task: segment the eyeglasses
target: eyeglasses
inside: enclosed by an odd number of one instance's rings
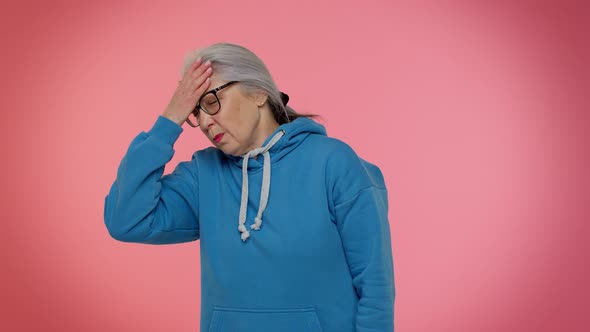
[[[218,97],[217,92],[235,83],[237,83],[240,81],[231,81],[207,92],[201,96],[198,103],[195,108],[186,120],[187,123],[192,127],[200,127],[200,110],[210,115],[214,115],[220,111],[221,105]]]

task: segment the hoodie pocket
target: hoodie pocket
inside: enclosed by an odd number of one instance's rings
[[[305,332],[323,332],[316,312],[314,307],[295,308],[273,309],[233,308],[215,306],[208,332],[247,332],[256,331]]]

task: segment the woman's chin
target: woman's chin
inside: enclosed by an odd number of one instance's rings
[[[223,153],[227,155],[231,155],[237,157],[239,157],[243,154],[241,154],[237,151],[228,149],[226,145],[217,146],[217,148],[223,152]]]

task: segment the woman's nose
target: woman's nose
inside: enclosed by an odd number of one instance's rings
[[[199,113],[199,123],[201,127],[208,128],[213,124],[214,124],[214,121],[213,116],[202,111],[200,112]]]

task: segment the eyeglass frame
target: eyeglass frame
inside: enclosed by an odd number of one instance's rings
[[[199,109],[206,113],[206,114],[213,115],[217,114],[221,109],[221,103],[218,96],[217,97],[217,92],[235,83],[239,83],[239,81],[230,81],[216,88],[205,93],[200,97],[195,109],[191,112],[195,117],[197,123],[195,126],[188,118],[185,120],[191,127],[196,128],[200,126],[199,119]],[[215,97],[219,105],[219,109],[214,113],[210,113],[206,111],[202,106],[201,108],[201,102],[204,97],[209,94],[213,94]]]

